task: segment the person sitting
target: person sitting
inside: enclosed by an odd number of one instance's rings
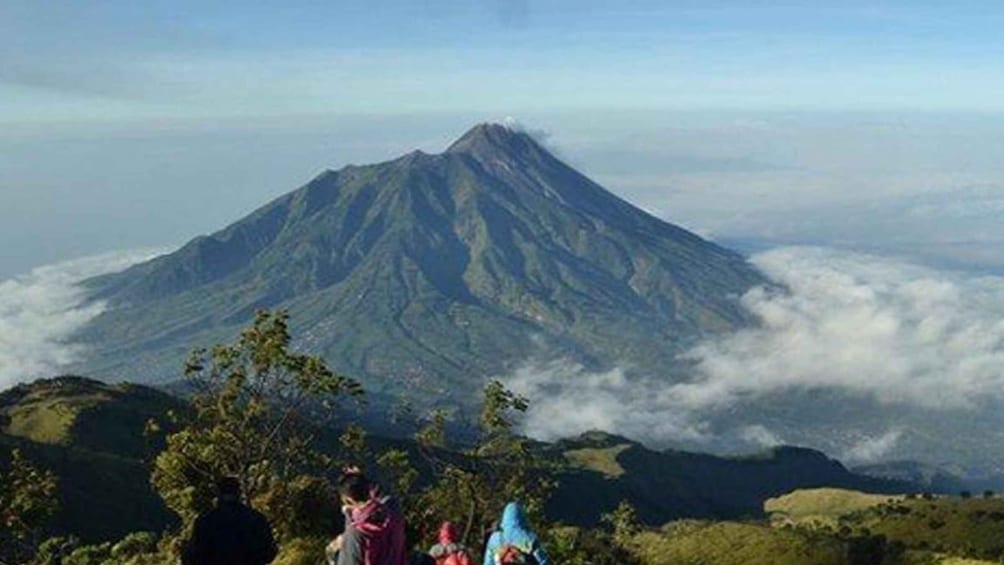
[[[337,553],[337,565],[406,565],[407,558],[405,523],[397,500],[391,496],[381,494],[378,488],[355,468],[343,474],[338,481],[338,492],[343,505],[342,510],[345,516],[345,532],[329,545],[329,555]]]
[[[455,525],[450,522],[444,522],[441,527],[438,536],[439,543],[433,546],[429,552],[429,555],[436,560],[436,565],[472,565],[473,562],[470,557],[468,550],[460,541],[460,535]]]
[[[492,534],[487,545],[483,565],[509,565],[522,564],[545,565],[549,564],[548,558],[536,534],[531,531],[528,526],[524,507],[519,502],[510,502],[504,509],[499,529]]]
[[[277,550],[270,525],[264,515],[242,503],[240,483],[235,477],[224,477],[217,482],[217,502],[214,508],[198,516],[194,524],[192,535],[183,552],[182,561],[184,565],[266,565],[276,558]]]

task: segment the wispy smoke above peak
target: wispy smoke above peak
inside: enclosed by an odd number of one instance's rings
[[[158,250],[141,250],[103,254],[37,268],[26,275],[0,282],[0,389],[41,376],[49,376],[62,366],[79,360],[84,351],[81,347],[69,341],[73,334],[105,309],[105,304],[97,301],[88,302],[80,282],[91,277],[120,270],[157,254]]]

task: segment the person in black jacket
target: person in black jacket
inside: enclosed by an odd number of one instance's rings
[[[270,524],[262,514],[242,503],[240,485],[236,478],[227,477],[220,480],[217,485],[218,495],[217,504],[215,508],[199,516],[195,521],[192,536],[185,548],[182,561],[184,565],[267,565],[276,557],[277,551]]]

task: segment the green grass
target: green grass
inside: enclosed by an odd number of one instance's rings
[[[849,515],[844,521],[852,527],[869,529],[872,533],[885,535],[891,540],[900,541],[910,548],[929,549],[960,556],[998,559],[1004,557],[1004,499],[976,499],[964,500],[953,496],[928,501],[922,499],[901,501],[893,504],[885,504]]]
[[[837,540],[828,537],[791,530],[776,529],[764,524],[731,522],[680,521],[671,523],[659,531],[645,532],[636,536],[634,542],[637,553],[646,563],[653,565],[729,565],[768,564],[777,565],[840,565],[844,564],[844,545]]]
[[[776,524],[786,524],[826,526],[837,525],[841,517],[886,503],[902,500],[903,496],[895,496],[864,493],[852,490],[831,488],[822,488],[818,489],[802,489],[779,497],[768,499],[764,504],[764,510]]]
[[[625,470],[618,461],[618,455],[630,447],[628,443],[607,448],[586,448],[567,451],[564,454],[566,460],[574,466],[598,472],[610,478],[616,478],[625,474]]]
[[[1004,557],[1004,499],[997,498],[985,499],[980,498],[938,497],[933,499],[894,497],[831,489],[814,489],[798,491],[766,501],[765,507],[776,527],[794,526],[798,529],[841,536],[880,535],[892,542],[898,542],[913,552],[913,563],[966,563],[960,558],[985,559],[997,562]]]

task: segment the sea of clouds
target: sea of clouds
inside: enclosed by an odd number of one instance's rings
[[[695,374],[683,383],[666,375],[630,376],[622,368],[596,374],[568,361],[534,362],[521,367],[507,380],[510,386],[534,400],[524,422],[526,432],[541,439],[555,439],[598,428],[655,444],[711,441],[720,430],[711,429],[711,417],[776,394],[824,389],[838,391],[886,405],[938,411],[968,410],[1004,396],[1004,278],[933,269],[891,258],[813,247],[785,247],[755,255],[750,260],[780,287],[752,289],[741,298],[743,306],[761,320],[759,326],[702,342],[683,355],[694,364]],[[855,439],[840,456],[854,462],[874,461],[893,450],[903,431],[892,426]],[[752,445],[768,446],[785,442],[773,431],[757,424],[729,432]]]
[[[158,250],[147,249],[103,254],[54,264],[37,268],[25,275],[0,282],[0,389],[43,376],[52,376],[63,366],[80,360],[86,352],[81,346],[72,342],[72,336],[89,321],[105,310],[105,303],[98,301],[88,301],[81,282],[91,277],[118,271],[157,254]]]
[[[976,409],[988,400],[1004,400],[1004,278],[959,271],[938,270],[897,259],[816,247],[785,247],[754,255],[751,261],[779,286],[753,289],[741,297],[742,304],[761,321],[757,326],[702,342],[682,355],[695,369],[687,380],[668,375],[635,375],[621,367],[598,373],[566,360],[530,361],[508,377],[507,385],[534,400],[523,422],[525,432],[544,441],[600,429],[654,444],[714,442],[724,432],[713,425],[715,416],[776,394],[825,389],[887,405],[943,412]],[[82,360],[87,350],[72,341],[74,334],[107,307],[101,301],[89,301],[80,282],[97,275],[114,272],[155,255],[159,249],[105,254],[38,268],[23,276],[0,282],[0,388],[59,372],[61,367]],[[892,424],[866,433],[857,430],[837,455],[853,463],[877,460],[894,450],[905,430]],[[751,446],[770,446],[787,442],[782,432],[754,423],[726,432]]]

